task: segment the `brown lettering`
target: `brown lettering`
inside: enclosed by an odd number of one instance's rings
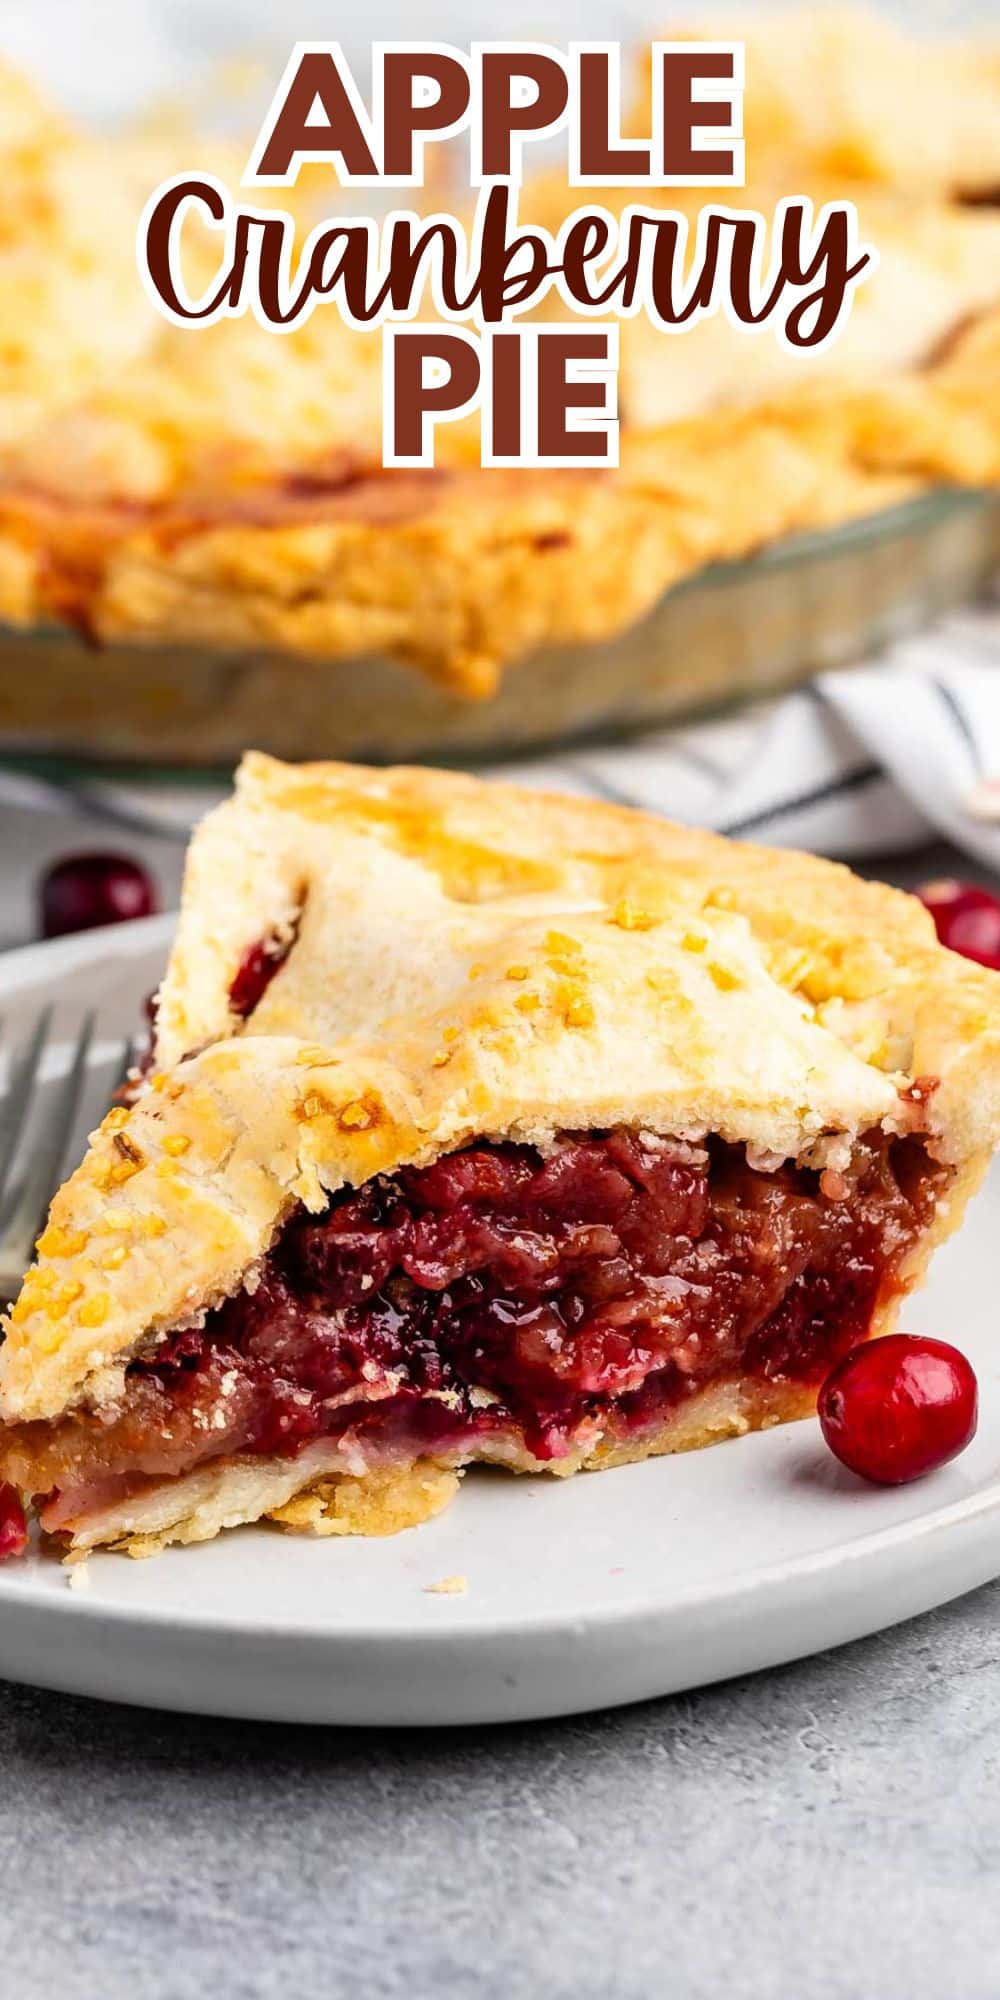
[[[602,331],[566,333],[554,329],[541,331],[538,338],[538,455],[540,459],[575,457],[592,460],[609,457],[609,432],[573,431],[566,421],[571,409],[605,410],[607,385],[599,379],[569,383],[567,372],[572,361],[597,361],[609,366],[607,333]]]
[[[732,180],[735,158],[733,145],[717,149],[695,148],[692,133],[699,127],[728,127],[732,115],[727,101],[692,101],[692,84],[697,79],[716,77],[733,79],[733,56],[728,52],[664,51],[661,56],[661,97],[663,117],[663,144],[662,171],[665,178],[694,177],[707,183],[714,179]]]
[[[393,339],[393,433],[391,443],[392,458],[420,463],[424,455],[424,417],[458,413],[477,395],[480,379],[480,362],[476,344],[459,333],[400,329]],[[425,378],[425,364],[434,360],[442,362],[448,371],[445,379],[435,384]]]
[[[579,59],[579,165],[583,175],[613,183],[621,177],[649,177],[651,166],[650,147],[637,142],[613,146],[610,139],[611,105],[610,57],[605,51],[583,51]]]
[[[808,265],[803,267],[801,253],[804,218],[804,203],[793,202],[786,205],[782,228],[781,261],[782,281],[799,286],[808,284],[822,271],[822,284],[794,306],[785,322],[785,334],[793,346],[815,347],[829,336],[837,322],[850,286],[873,261],[866,250],[854,263],[850,263],[850,227],[848,214],[842,205],[834,206],[827,216],[814,254]],[[818,310],[809,328],[805,330],[811,309],[818,305]]]
[[[482,318],[488,322],[500,321],[506,308],[532,300],[550,271],[546,242],[536,231],[527,228],[509,236],[511,197],[509,187],[502,185],[490,189],[485,201],[481,234],[478,280],[469,297],[469,305],[478,298]],[[513,268],[519,259],[523,264],[519,272]]]
[[[494,335],[492,342],[492,381],[491,450],[493,458],[516,459],[521,456],[521,338],[518,333],[502,332]]]
[[[307,52],[302,55],[256,166],[258,176],[285,177],[297,158],[339,156],[348,175],[375,178],[379,172],[336,60],[330,52]],[[318,100],[325,122],[321,124],[307,122]]]
[[[744,325],[753,326],[762,324],[772,312],[785,283],[783,267],[779,269],[768,294],[755,307],[754,298],[759,282],[756,250],[758,227],[755,217],[750,214],[731,219],[719,218],[713,215],[710,219],[711,235],[718,241],[723,223],[732,232],[729,259],[729,293],[735,317]]]
[[[469,80],[463,65],[451,56],[431,52],[421,55],[388,51],[384,57],[383,80],[383,171],[388,178],[410,177],[413,173],[414,137],[415,132],[443,132],[457,125],[467,111],[470,100]],[[432,104],[419,106],[414,103],[413,87],[416,80],[425,76],[437,85],[438,96]]]
[[[174,275],[175,260],[171,256],[172,231],[179,210],[186,201],[200,201],[214,223],[221,224],[225,219],[225,201],[217,188],[207,181],[192,178],[167,188],[156,203],[148,220],[145,237],[145,259],[150,278],[161,300],[175,316],[194,323],[208,319],[225,303],[235,304],[239,292],[234,290],[236,260],[212,299],[195,308],[188,307],[177,291]],[[246,229],[242,233],[242,250],[239,260],[239,279],[241,283],[246,259]]]
[[[568,81],[561,65],[553,58],[528,52],[517,55],[488,51],[483,54],[481,88],[482,172],[484,179],[511,175],[511,139],[514,132],[542,132],[562,118],[568,104]],[[516,78],[524,78],[535,84],[536,94],[533,102],[525,106],[515,106],[512,101],[512,84]]]
[[[606,252],[611,241],[611,229],[606,218],[595,213],[578,218],[567,231],[562,246],[562,269],[567,287],[574,299],[581,303],[603,303],[607,293],[592,294],[589,287],[586,265]]]

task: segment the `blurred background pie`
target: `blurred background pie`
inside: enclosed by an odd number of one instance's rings
[[[148,108],[125,123],[73,114],[13,62],[0,69],[0,159],[6,195],[0,242],[0,734],[5,747],[223,764],[251,740],[284,755],[473,753],[644,722],[808,675],[972,590],[995,560],[1000,469],[1000,39],[931,42],[863,14],[808,12],[757,24],[711,17],[704,32],[747,39],[748,186],[734,200],[769,213],[789,191],[852,198],[881,259],[840,339],[816,357],[711,320],[671,338],[642,318],[622,325],[622,466],[616,473],[483,472],[475,427],[446,426],[433,473],[382,470],[380,336],[348,330],[330,307],[281,340],[247,319],[181,332],[153,313],[135,274],[135,221],[152,188],[169,173],[197,164],[237,184],[261,103],[240,104],[222,133],[204,111]],[[521,214],[555,224],[576,199],[555,165],[541,168],[524,191]],[[340,194],[326,170],[303,177],[293,198],[304,217],[332,211]],[[630,84],[635,128],[642,129],[646,80],[640,52]],[[663,204],[695,210],[711,190],[665,190]],[[216,262],[209,240],[192,246],[192,282]],[[620,209],[629,191],[608,189],[594,198]],[[451,200],[465,199],[456,159]]]

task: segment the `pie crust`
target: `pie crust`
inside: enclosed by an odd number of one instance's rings
[[[765,1207],[788,1200],[794,1254],[797,1202],[826,1230],[832,1203],[849,1229],[859,1159],[889,1160],[901,1188],[916,1174],[918,1190],[902,1233],[893,1220],[858,1330],[882,1333],[982,1176],[1000,1132],[1000,998],[996,976],[940,948],[928,915],[914,900],[819,859],[728,843],[642,814],[424,770],[281,765],[255,754],[244,761],[234,798],[211,815],[193,839],[178,935],[160,997],[154,1065],[131,1108],[113,1110],[55,1203],[0,1351],[1,1470],[29,1495],[50,1492],[33,1468],[79,1424],[112,1435],[146,1380],[258,1305],[293,1230],[323,1229],[370,1191],[375,1238],[386,1199],[428,1200],[426,1169],[546,1176],[571,1152],[630,1147],[696,1180],[709,1154]],[[76,1547],[197,1539],[262,1514],[321,1532],[383,1532],[445,1503],[464,1464],[485,1457],[519,1470],[570,1471],[701,1444],[810,1409],[818,1386],[810,1367],[750,1367],[737,1349],[626,1426],[610,1392],[588,1389],[554,1455],[522,1424],[496,1417],[498,1378],[463,1364],[464,1431],[406,1429],[390,1449],[311,1431],[293,1453],[272,1446],[216,1459],[202,1437],[198,1464],[102,1499],[43,1501],[43,1520]],[[338,1409],[396,1394],[396,1363],[337,1396]],[[719,1246],[702,1226],[697,1248],[711,1260]]]
[[[610,474],[481,471],[476,430],[444,426],[436,473],[384,472],[380,464],[381,340],[346,329],[331,309],[281,340],[247,320],[181,331],[158,319],[135,280],[134,223],[152,186],[191,159],[192,136],[101,141],[66,126],[11,72],[0,72],[0,149],[8,217],[0,250],[0,620],[17,629],[68,627],[99,643],[290,655],[309,662],[386,657],[471,700],[488,698],[506,667],[548,648],[605,641],[633,626],[675,582],[710,562],[738,557],[780,537],[869,515],[941,482],[977,487],[1000,483],[1000,213],[955,199],[957,86],[962,83],[964,192],[981,198],[1000,180],[990,137],[1000,126],[995,54],[950,45],[932,67],[920,52],[899,58],[909,97],[889,85],[886,46],[857,25],[804,27],[785,21],[752,44],[749,74],[750,183],[738,199],[769,214],[794,177],[797,193],[857,198],[863,236],[880,248],[881,268],[859,290],[845,335],[818,358],[788,353],[766,332],[754,339],[714,319],[669,340],[640,319],[622,324],[622,468]],[[524,189],[522,214],[556,223],[578,197],[548,174]],[[238,182],[240,154],[197,141],[199,162]],[[330,187],[309,181],[293,196],[307,215]],[[809,119],[792,116],[803,72],[812,82]],[[695,209],[705,193],[673,189],[663,199]],[[628,190],[590,190],[605,206],[620,207]]]
[[[860,6],[834,4],[770,13],[713,14],[696,28],[686,18],[686,34],[743,41],[748,82],[743,133],[756,171],[765,163],[775,181],[806,170],[862,183],[980,199],[1000,190],[1000,44],[994,31],[959,40],[921,32],[917,18],[904,28],[880,13]],[[635,124],[641,130],[648,96],[648,59],[644,64]]]

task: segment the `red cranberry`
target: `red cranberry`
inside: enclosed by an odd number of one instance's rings
[[[0,1489],[0,1561],[19,1556],[24,1552],[28,1538],[25,1514],[16,1489],[11,1484],[1,1484]]]
[[[43,936],[49,938],[154,914],[158,906],[156,890],[145,868],[125,856],[104,852],[70,856],[53,865],[42,878],[40,889]]]
[[[854,1347],[833,1369],[819,1395],[818,1410],[824,1437],[834,1454],[853,1471],[877,1484],[902,1484],[935,1469],[961,1453],[976,1433],[978,1410],[977,1380],[971,1364],[953,1345],[932,1339],[895,1334]]]
[[[278,970],[288,956],[291,944],[270,936],[254,944],[244,953],[229,989],[230,1010],[241,1018],[248,1018],[255,1010]]]
[[[917,892],[933,918],[940,942],[949,948],[991,969],[1000,969],[1000,900],[986,888],[950,879],[927,883]]]

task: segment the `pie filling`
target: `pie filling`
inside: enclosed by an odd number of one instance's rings
[[[16,1427],[5,1435],[3,1476],[44,1499],[42,1521],[54,1529],[153,1483],[236,1454],[291,1455],[319,1437],[340,1440],[346,1466],[427,1453],[556,1461],[605,1439],[616,1443],[660,1422],[697,1391],[736,1379],[792,1389],[817,1387],[837,1357],[867,1333],[877,1306],[902,1283],[899,1268],[928,1219],[947,1179],[916,1137],[865,1136],[845,1173],[753,1165],[743,1149],[713,1139],[700,1146],[620,1129],[597,1135],[564,1134],[546,1156],[526,1145],[484,1143],[337,1195],[320,1218],[296,1211],[251,1283],[194,1329],[178,1332],[128,1367],[123,1397],[113,1409]]]

